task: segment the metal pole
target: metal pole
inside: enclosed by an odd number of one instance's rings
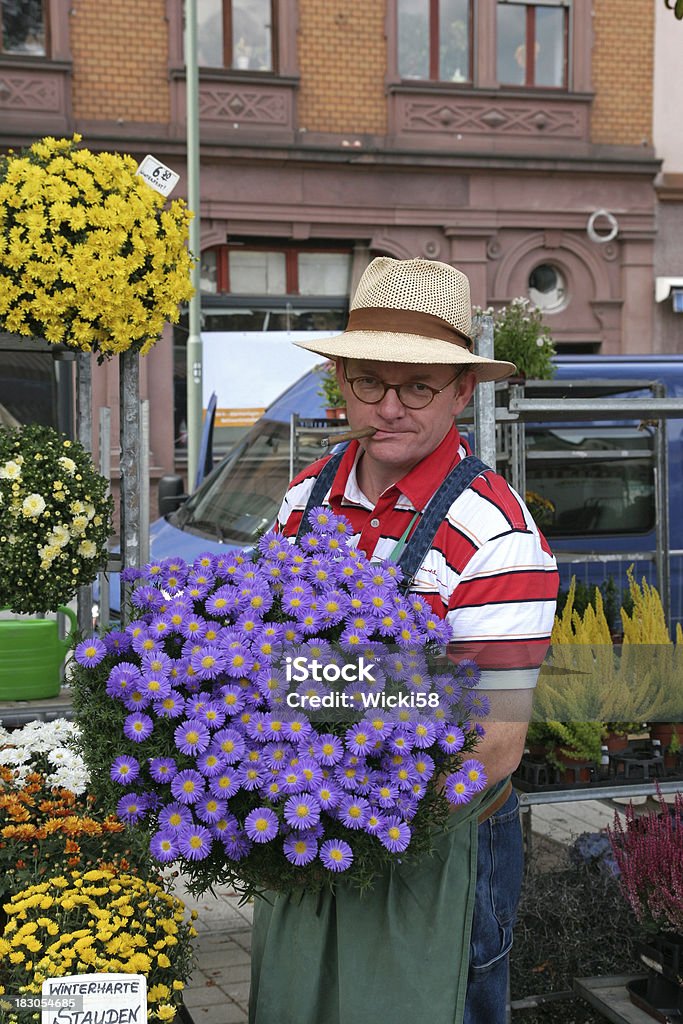
[[[197,0],[185,0],[185,57],[187,122],[186,129],[188,196],[188,205],[194,214],[189,230],[190,250],[197,261],[193,267],[190,278],[195,292],[189,303],[189,328],[186,357],[187,379],[187,408],[186,412],[188,465],[187,472],[187,491],[191,494],[195,487],[202,430],[202,379],[203,349],[201,337],[200,272],[199,258],[201,250],[199,132],[199,83],[197,53]]]
[[[92,452],[92,354],[83,352],[79,352],[76,357],[76,435],[77,439],[87,451]],[[92,627],[93,585],[79,586],[77,598],[77,614],[79,629],[86,634],[90,634]]]
[[[666,621],[670,627],[671,600],[670,589],[670,554],[668,464],[667,420],[663,418],[658,420],[655,430],[655,468],[656,548],[656,564],[658,588]],[[653,390],[656,398],[664,398],[666,391],[664,385],[656,384]]]
[[[100,407],[99,414],[99,466],[100,472],[110,483],[109,491],[111,488],[111,411],[109,407]],[[98,576],[99,582],[99,609],[98,624],[100,628],[105,628],[109,625],[110,611],[110,602],[109,581],[106,572],[100,572]]]
[[[496,465],[496,429],[495,406],[495,382],[484,382],[477,385],[474,395],[474,440],[476,453],[483,462],[495,469]],[[479,329],[476,333],[476,354],[489,358],[494,357],[493,331],[493,318],[489,314],[479,317]]]
[[[146,399],[140,402],[140,421],[141,425],[140,440],[140,477],[141,481],[140,498],[140,534],[139,557],[141,565],[145,565],[149,560],[150,541],[149,537],[150,517],[150,475],[149,471],[150,427],[149,400]]]
[[[122,568],[139,567],[140,539],[140,491],[139,458],[140,423],[139,378],[139,354],[129,349],[120,355],[120,503]],[[121,623],[125,623],[130,586],[121,582]]]

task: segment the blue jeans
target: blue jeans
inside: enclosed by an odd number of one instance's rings
[[[503,806],[479,826],[476,892],[470,951],[470,964],[463,1024],[506,1024],[509,963],[509,953],[513,939],[512,929],[515,922],[523,875],[523,846],[518,797],[513,791]]]

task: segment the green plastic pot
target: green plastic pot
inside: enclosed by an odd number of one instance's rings
[[[61,606],[57,609],[70,620],[70,632],[64,640],[59,639],[57,619],[0,619],[0,701],[32,700],[57,696],[60,690],[62,665],[70,646],[71,637],[78,624],[75,614],[68,608]]]

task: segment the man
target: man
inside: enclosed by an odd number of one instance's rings
[[[384,1024],[503,1024],[506,1018],[508,958],[522,875],[522,850],[517,798],[509,786],[509,776],[521,759],[535,680],[552,628],[558,580],[554,559],[519,496],[493,471],[463,475],[471,460],[454,424],[479,381],[500,379],[515,371],[512,364],[475,356],[471,350],[469,284],[464,274],[441,262],[379,258],[372,262],[359,282],[346,331],[341,336],[300,346],[334,359],[351,427],[367,436],[352,441],[342,455],[320,460],[294,478],[278,516],[281,532],[293,538],[305,523],[306,508],[323,503],[350,519],[358,547],[374,560],[389,558],[404,544],[407,555],[423,524],[434,521],[410,584],[451,627],[456,659],[474,657],[482,670],[481,687],[491,701],[491,713],[475,755],[485,763],[489,789],[475,816],[454,808],[451,827],[435,856],[409,868],[400,866],[380,878],[366,901],[342,886],[317,898],[286,896],[256,908],[250,1017],[253,1024]]]

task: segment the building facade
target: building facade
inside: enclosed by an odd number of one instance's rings
[[[559,351],[601,353],[671,351],[678,341],[655,314],[656,228],[672,182],[661,179],[653,135],[655,11],[649,0],[199,0],[202,276],[204,329],[225,336],[219,359],[228,367],[245,351],[233,338],[239,331],[334,329],[343,324],[348,293],[372,256],[423,257],[448,261],[468,272],[476,305],[500,305],[526,294],[543,308]],[[185,86],[182,0],[3,0],[3,46],[0,55],[0,147],[19,146],[40,135],[80,132],[89,147],[156,155],[185,177]],[[182,456],[185,330],[181,322],[143,362],[143,386],[150,401],[153,475],[169,472]],[[98,370],[95,403],[116,404],[116,364]],[[263,403],[227,408],[225,440],[230,440]],[[670,247],[680,246],[681,231],[671,230]],[[25,20],[13,18],[17,2]]]

